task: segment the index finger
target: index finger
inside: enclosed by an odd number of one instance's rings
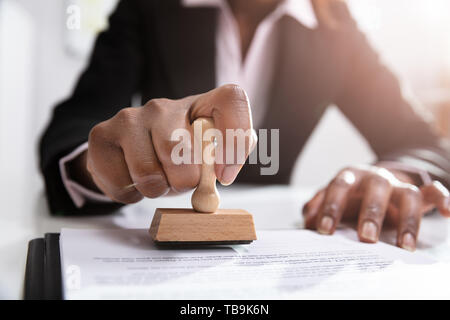
[[[322,234],[333,234],[341,219],[346,208],[348,200],[354,188],[354,186],[358,184],[359,180],[354,172],[349,169],[345,169],[338,174],[330,183],[325,194],[324,200],[318,214],[316,223],[318,232]]]

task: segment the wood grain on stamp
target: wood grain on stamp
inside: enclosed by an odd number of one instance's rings
[[[200,241],[204,242],[227,241],[249,241],[256,240],[256,235],[252,215],[245,210],[231,209],[220,209],[212,214],[201,214],[197,213],[191,209],[157,209],[150,230],[153,240],[160,242],[193,242]]]
[[[204,118],[199,118],[193,123],[201,123],[202,131],[194,131],[196,135],[194,137],[197,141],[197,143],[201,143],[202,147],[202,153],[201,178],[198,186],[192,195],[191,202],[193,207],[197,212],[206,213],[213,213],[219,208],[220,198],[216,186],[216,182],[213,141],[204,141],[202,135],[209,129],[214,129],[214,123],[212,119]]]

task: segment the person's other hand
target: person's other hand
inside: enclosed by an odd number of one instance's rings
[[[85,166],[95,184],[100,190],[114,201],[122,203],[135,203],[144,197],[155,198],[171,192],[182,192],[193,188],[198,185],[200,177],[200,164],[175,164],[171,158],[172,148],[180,142],[170,140],[175,129],[187,129],[193,137],[192,121],[200,117],[212,117],[216,128],[222,133],[224,145],[226,146],[226,129],[235,129],[252,130],[251,114],[247,96],[243,89],[234,85],[226,85],[201,95],[191,96],[180,100],[158,99],[151,100],[142,107],[123,109],[112,118],[97,125],[90,131]],[[243,164],[215,164],[215,170],[218,180],[223,184],[229,184],[233,182]],[[253,142],[246,139],[244,156],[248,157],[250,146]],[[226,148],[224,147],[223,155],[225,159]],[[193,144],[189,150],[193,154]]]
[[[319,191],[303,208],[305,227],[309,229],[314,229],[323,234],[333,234],[342,219],[357,219],[358,235],[361,242],[377,243],[384,221],[397,227],[397,245],[410,251],[415,250],[420,223],[424,214],[436,207],[445,217],[450,217],[450,200],[449,191],[440,183],[436,181],[431,184],[419,188],[415,186],[413,180],[403,173],[390,171],[376,166],[368,166],[366,167],[355,167],[344,169],[331,181],[327,187]]]

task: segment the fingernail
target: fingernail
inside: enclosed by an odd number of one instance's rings
[[[365,240],[367,240],[371,242],[376,242],[377,240],[377,227],[373,222],[369,221],[368,221],[364,223],[362,228],[361,237]]]
[[[318,228],[318,231],[319,233],[328,235],[331,234],[332,229],[334,221],[331,217],[327,216],[326,216],[324,217],[323,217]]]
[[[221,179],[219,179],[220,183],[225,186],[227,186],[233,183],[241,167],[241,165],[228,165],[230,166],[225,166],[225,167],[222,173]]]
[[[410,233],[408,232],[403,235],[401,246],[404,249],[410,251],[415,251],[416,246],[416,242],[414,236]]]

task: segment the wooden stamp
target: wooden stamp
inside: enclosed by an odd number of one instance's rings
[[[201,177],[200,182],[193,194],[191,200],[193,209],[166,209],[160,208],[156,209],[149,232],[153,240],[159,244],[179,245],[204,244],[247,244],[257,239],[252,215],[245,210],[237,209],[219,209],[220,198],[216,186],[216,178],[214,168],[214,159],[213,153],[203,152],[213,141],[203,141],[202,137],[194,137],[202,142],[202,158]],[[202,124],[202,132],[214,127],[213,119],[201,118],[194,121]]]

